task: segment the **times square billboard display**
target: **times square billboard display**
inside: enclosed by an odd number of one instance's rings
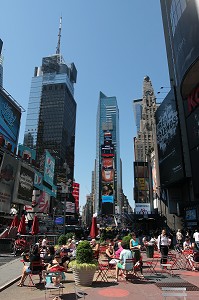
[[[175,101],[174,90],[172,89],[168,94],[162,103],[158,108],[156,112],[156,125],[157,141],[159,161],[160,178],[161,184],[166,185],[176,182],[184,177],[182,154],[181,140],[179,124],[179,120]]]
[[[102,203],[102,214],[105,215],[109,215],[114,213],[114,146],[112,143],[112,134],[109,132],[105,132],[104,135],[104,143],[101,147],[101,191],[102,199],[101,197]]]
[[[138,161],[134,162],[134,181],[135,185],[134,190],[134,199],[136,203],[145,203],[149,201],[149,175],[148,162],[136,162]]]
[[[12,146],[12,153],[14,150],[17,146],[19,133],[21,116],[21,110],[15,103],[7,93],[2,89],[0,89],[0,135],[4,135],[3,136],[5,140],[5,144],[10,143]]]
[[[169,33],[169,37],[171,41],[171,46],[173,51],[175,63],[176,73],[177,71],[178,84],[182,82],[186,77],[186,72],[194,63],[198,59],[199,55],[199,0],[191,0],[189,1],[181,0],[176,4],[177,1],[169,0],[161,0],[162,6],[162,13],[165,14],[166,25],[167,27],[166,29]],[[190,81],[195,78],[189,78]]]

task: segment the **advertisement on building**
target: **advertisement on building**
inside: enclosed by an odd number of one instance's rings
[[[33,193],[32,201],[32,205],[25,205],[25,209],[27,212],[42,213],[47,213],[49,212],[50,204],[50,195],[46,192],[44,191],[42,192],[38,190],[34,190]]]
[[[147,178],[135,178],[135,185],[136,189],[143,191],[148,190],[149,190],[149,179]]]
[[[1,166],[0,175],[0,212],[10,213],[10,208],[12,197],[14,185],[15,180],[18,166],[18,160],[11,156],[6,153],[4,153],[3,158],[3,162],[2,159],[2,153],[0,153],[1,160],[2,161]]]
[[[37,171],[35,169],[34,182],[34,187],[40,190],[43,190],[43,175]]]
[[[171,90],[162,103],[158,108],[156,112],[156,124],[157,140],[159,161],[160,179],[161,183],[167,185],[175,182],[183,178],[184,174],[182,158],[182,154],[181,139],[180,134],[178,113],[177,112],[175,98],[173,89]]]
[[[135,213],[138,214],[151,214],[151,210],[150,203],[135,203]]]
[[[112,144],[108,145],[110,144],[106,145],[102,145],[101,148],[101,156],[104,157],[114,157],[114,145]]]
[[[174,56],[177,75],[179,82],[182,81],[187,71],[198,58],[199,56],[199,45],[198,41],[199,23],[199,9],[198,0],[184,1],[179,1],[177,6],[175,1],[168,0],[164,2],[166,6],[167,14],[167,19],[170,21],[168,27],[170,23],[172,28],[168,29],[171,33],[170,37],[171,39]],[[188,79],[191,80],[191,78]]]
[[[149,179],[148,162],[134,162],[134,181],[135,185],[134,190],[134,198],[135,202],[140,202],[145,203],[149,201]]]
[[[20,144],[18,146],[18,155],[22,157],[22,158],[34,160],[36,159],[36,151],[34,149],[30,149],[30,148],[24,145]]]
[[[113,195],[113,183],[111,182],[109,183],[102,183],[102,195]]]
[[[113,158],[111,158],[103,157],[102,160],[102,182],[112,182],[114,179],[114,175],[113,162]]]
[[[52,186],[53,184],[54,176],[55,160],[46,149],[45,154],[45,158],[44,175],[44,180],[49,184]]]
[[[20,108],[16,106],[16,105],[2,89],[0,89],[0,134],[2,134],[5,140],[5,144],[10,143],[12,146],[12,152],[17,147],[19,131],[20,126],[21,112]]]
[[[73,189],[72,194],[75,200],[75,202],[76,212],[79,213],[79,190],[80,186],[79,183],[77,183],[73,182]]]
[[[29,168],[24,164],[22,164],[20,169],[19,178],[18,189],[18,193],[17,197],[18,199],[27,201],[32,202],[32,196],[34,185],[34,170]]]

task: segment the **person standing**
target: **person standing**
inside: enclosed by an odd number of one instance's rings
[[[169,247],[171,243],[171,239],[167,236],[166,231],[167,230],[163,229],[161,234],[158,237],[158,250],[160,251],[161,255],[161,263],[167,263],[167,259],[168,255]]]
[[[199,251],[199,233],[197,229],[196,229],[193,235],[193,237],[195,241],[195,246]]]
[[[135,259],[135,263],[136,262],[140,260],[140,250],[141,246],[139,242],[139,239],[137,238],[135,233],[133,231],[131,234],[132,238],[130,239],[130,243],[129,245],[130,249],[132,252],[133,258]]]

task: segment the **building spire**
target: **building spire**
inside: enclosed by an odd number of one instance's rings
[[[56,54],[60,55],[60,46],[61,36],[62,22],[62,17],[60,17],[59,29],[58,36],[58,41],[56,49]]]

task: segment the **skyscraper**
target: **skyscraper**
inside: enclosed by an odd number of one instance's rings
[[[113,213],[115,212],[116,206],[120,208],[121,213],[121,179],[120,154],[119,124],[119,110],[117,105],[117,101],[116,97],[109,97],[105,96],[102,92],[100,92],[97,115],[96,136],[96,154],[95,177],[95,193],[94,208],[94,212],[98,214],[102,212],[102,208],[103,188],[105,187],[105,183],[110,186],[113,190],[110,195],[106,198],[108,202],[113,200]],[[109,170],[108,179],[105,174],[106,170]]]
[[[58,37],[58,42],[56,50],[56,54],[42,58],[42,67],[35,67],[34,77],[32,78],[27,116],[24,139],[24,144],[29,147],[36,149],[37,157],[37,161],[39,161],[41,166],[45,149],[49,151],[51,155],[55,158],[55,174],[57,174],[58,181],[64,181],[68,179],[73,179],[74,167],[75,130],[76,120],[76,103],[74,97],[74,83],[76,83],[77,72],[74,63],[66,64],[60,52],[61,26],[61,18]]]
[[[0,39],[0,87],[3,86],[3,60],[1,52],[2,52],[3,41]]]

